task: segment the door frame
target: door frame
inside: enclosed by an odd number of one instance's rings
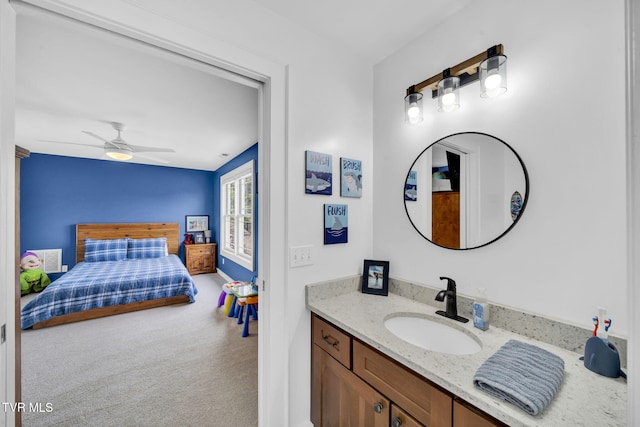
[[[27,0],[14,2],[33,6],[118,34],[129,37],[230,72],[261,82],[259,90],[259,133],[258,158],[261,170],[257,182],[262,194],[258,201],[258,208],[261,213],[258,219],[258,262],[260,266],[261,308],[261,320],[258,325],[258,370],[259,426],[279,426],[288,424],[288,400],[281,397],[288,395],[288,354],[285,301],[286,277],[286,194],[281,189],[286,187],[286,153],[287,149],[286,116],[287,66],[275,63],[237,47],[172,23],[150,13],[141,18],[139,14],[127,14],[127,5],[109,3],[87,5],[82,2],[47,0]],[[11,146],[11,166],[14,162],[13,143],[13,127],[10,137],[2,141],[3,157],[2,179],[7,172],[13,173],[13,168],[4,168],[4,152]],[[15,367],[11,365],[8,372],[7,386],[15,388]],[[3,239],[8,250],[2,260],[6,262],[9,254],[13,257],[14,247],[5,243],[13,239]],[[10,220],[2,230],[9,235],[14,229]],[[15,63],[15,48],[9,57],[12,67]],[[13,186],[14,176],[5,181]],[[14,203],[8,203],[7,210],[14,209]],[[0,0],[10,9],[9,0]],[[14,196],[13,189],[9,188],[11,200]],[[6,396],[9,401],[15,401],[10,394]],[[12,105],[11,114],[13,119],[14,110]],[[7,425],[14,424],[9,419]],[[15,25],[12,30],[15,38]]]
[[[640,121],[638,117],[640,109],[640,6],[636,0],[625,0],[626,79],[626,155],[627,211],[627,228],[628,232],[627,247],[627,303],[629,319],[628,350],[628,391],[627,402],[628,412],[627,417],[629,425],[635,425],[640,423],[640,406],[631,403],[640,400],[640,310],[636,310],[640,302],[640,288],[636,285],[640,279],[640,265],[637,261],[640,250],[640,172],[637,168],[640,164]]]
[[[0,325],[5,325],[6,341],[0,343],[0,379],[2,383],[0,394],[3,404],[0,426],[13,426],[21,423],[19,414],[14,415],[4,404],[17,401],[16,374],[19,378],[19,365],[17,361],[16,327],[15,294],[16,281],[15,224],[15,147],[14,139],[15,49],[15,27],[16,17],[14,9],[10,6],[8,0],[0,0],[0,169],[0,235],[0,275],[2,306],[0,310]]]

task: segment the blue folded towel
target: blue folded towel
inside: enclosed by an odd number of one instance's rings
[[[557,392],[563,379],[564,371],[564,361],[557,355],[533,345],[515,340],[510,340],[480,366],[474,376],[473,380],[476,387],[494,396],[509,402],[532,415],[539,415],[552,400]]]

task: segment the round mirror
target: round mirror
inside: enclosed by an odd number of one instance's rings
[[[426,239],[439,246],[451,249],[473,249],[492,243],[513,228],[522,215],[526,205],[529,192],[529,180],[525,166],[518,154],[505,142],[488,134],[473,132],[452,134],[437,141],[425,149],[412,164],[405,181],[404,196],[405,209],[414,228]]]

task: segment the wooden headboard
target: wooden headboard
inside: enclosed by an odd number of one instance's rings
[[[115,239],[127,237],[134,239],[162,237],[167,237],[167,246],[169,254],[179,255],[180,239],[180,223],[148,223],[94,224],[76,224],[76,263],[83,261],[85,250],[84,239],[88,238],[97,239]]]

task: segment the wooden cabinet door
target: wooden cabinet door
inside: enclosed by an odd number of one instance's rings
[[[214,265],[213,261],[214,259],[213,254],[208,254],[202,257],[202,270],[207,272],[214,271]]]
[[[314,343],[312,353],[313,360],[312,369],[312,421],[316,427],[381,427],[389,425],[390,417],[390,402],[383,396],[355,375]]]
[[[432,241],[439,245],[450,248],[460,248],[460,192],[434,192],[432,195]]]

